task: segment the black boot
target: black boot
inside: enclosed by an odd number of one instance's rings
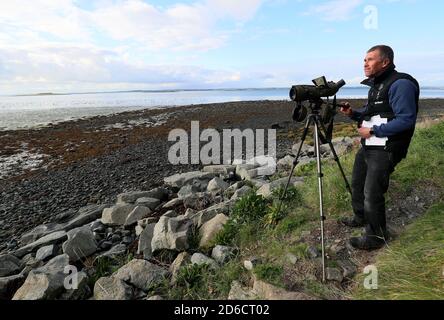
[[[354,237],[350,238],[350,243],[354,248],[362,250],[373,250],[378,249],[382,247],[386,244],[386,239],[382,237],[363,235],[365,236],[359,237]]]
[[[358,216],[354,215],[353,217],[342,217],[340,220],[341,223],[349,227],[355,228],[364,227],[366,224],[365,219],[361,218]]]

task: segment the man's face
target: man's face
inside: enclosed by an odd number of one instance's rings
[[[383,60],[381,59],[379,50],[375,50],[370,52],[366,54],[366,56],[364,60],[364,68],[365,76],[368,77],[374,77],[379,74],[383,71],[388,67],[389,63],[388,59]]]

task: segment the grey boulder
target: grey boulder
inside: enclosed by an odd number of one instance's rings
[[[65,272],[65,267],[69,265],[69,255],[63,254],[51,259],[45,266],[32,270],[28,275],[23,285],[18,290],[13,297],[13,300],[43,300],[47,299],[49,300],[57,298],[64,290],[64,282],[67,275]]]
[[[0,255],[0,277],[4,277],[19,273],[22,270],[23,266],[21,260],[14,256],[10,254]]]
[[[175,217],[171,218],[170,217],[162,216],[159,221],[154,227],[153,238],[151,244],[152,252],[155,252],[157,250],[165,249],[181,251],[187,250],[189,247],[189,238],[192,232],[191,228],[193,224],[192,221],[184,216]]]
[[[78,228],[68,231],[68,241],[64,242],[62,246],[63,252],[69,256],[70,260],[74,262],[86,257],[90,256],[98,250],[97,244],[93,233],[87,225],[83,227]]]

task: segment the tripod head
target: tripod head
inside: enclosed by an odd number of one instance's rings
[[[335,95],[332,102],[330,102],[328,96],[326,103],[322,98],[311,99],[307,102],[309,102],[308,106],[303,105],[302,101],[297,102],[297,104],[293,111],[292,117],[294,121],[301,122],[305,121],[308,115],[313,115],[320,119],[321,123],[327,126],[326,131],[326,139],[330,140],[332,137],[334,117],[337,113],[337,104],[336,95]],[[323,143],[326,143],[324,138],[322,136]]]

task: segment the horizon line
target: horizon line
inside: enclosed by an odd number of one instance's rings
[[[290,89],[287,87],[253,87],[249,88],[248,87],[244,88],[211,88],[203,89],[205,88],[197,89],[198,88],[190,89],[151,89],[153,90],[145,89],[128,90],[106,91],[98,91],[76,92],[68,92],[64,93],[50,92],[28,93],[22,94],[16,94],[0,95],[3,96],[15,97],[34,96],[71,95],[90,94],[104,94],[127,93],[163,93],[186,92],[211,91],[236,91],[259,90],[257,91],[266,90],[277,90]],[[421,89],[444,90],[444,87],[440,86],[424,86],[419,88]],[[364,86],[345,86],[342,88],[353,89],[361,89],[366,87]]]

